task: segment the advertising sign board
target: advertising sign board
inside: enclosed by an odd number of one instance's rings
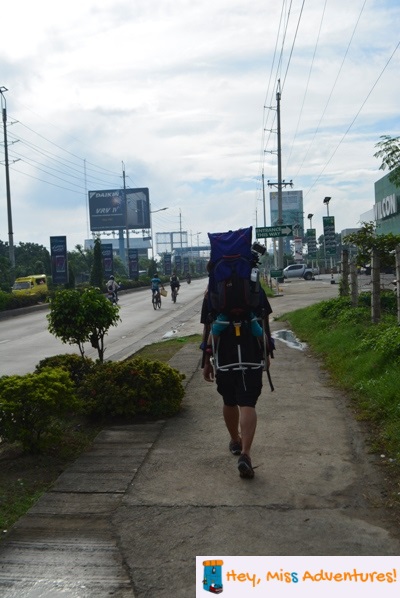
[[[308,257],[311,259],[315,259],[317,256],[316,234],[316,229],[307,229],[306,233],[307,245]]]
[[[138,188],[134,189],[121,189],[88,191],[90,224],[91,231],[117,230],[126,228],[131,229],[150,229],[150,215],[149,192],[149,188]]]
[[[335,225],[334,216],[327,216],[323,218],[323,225],[325,245],[325,256],[336,256],[336,246]]]
[[[113,248],[112,244],[101,244],[101,248],[103,264],[103,271],[106,279],[113,273]]]
[[[167,276],[171,276],[172,272],[172,254],[168,253],[165,253],[164,256],[164,274]]]
[[[139,275],[138,249],[130,248],[129,247],[128,253],[129,273],[129,277],[132,279],[138,279]]]
[[[55,236],[50,238],[51,262],[53,284],[55,285],[68,283],[68,269],[66,236]]]
[[[288,224],[295,224],[299,225],[298,237],[303,235],[303,190],[288,190],[286,191],[282,191],[282,221]],[[271,224],[276,225],[279,221],[278,192],[270,192],[270,212]]]
[[[183,270],[184,274],[190,273],[189,272],[189,257],[185,256],[184,258],[183,256]]]
[[[177,254],[176,256],[175,254],[175,269],[177,273],[181,273],[182,262],[181,255]]]

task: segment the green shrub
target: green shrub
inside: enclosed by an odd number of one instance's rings
[[[11,294],[0,290],[0,308],[1,312],[3,310],[9,309],[8,305],[9,306],[11,298]]]
[[[11,293],[0,291],[0,311],[8,310],[13,309],[18,309],[23,307],[27,307],[43,303],[48,301],[48,293],[47,291],[35,293],[34,295],[19,295]]]
[[[94,366],[95,362],[90,358],[86,357],[82,357],[76,354],[58,354],[60,355],[51,356],[40,361],[35,368],[35,372],[41,372],[45,368],[61,368],[67,371],[75,385],[75,386],[79,386],[85,377]]]
[[[396,295],[393,291],[389,290],[383,290],[380,294],[380,303],[382,311],[389,314],[396,316],[397,312],[397,299]],[[371,292],[364,292],[360,294],[358,300],[358,305],[370,308],[371,306]]]
[[[397,324],[383,325],[370,328],[360,343],[360,350],[371,350],[378,351],[385,360],[392,359],[396,359],[400,358],[400,328]]]
[[[116,417],[131,419],[138,415],[158,418],[174,416],[180,410],[184,393],[182,382],[185,376],[169,366],[159,361],[153,361],[133,357],[123,362],[108,362],[96,365],[85,378],[79,390],[79,395],[86,404],[85,411],[93,417],[106,419]]]
[[[343,310],[351,307],[351,300],[347,297],[338,297],[330,300],[323,301],[316,306],[318,310],[319,317],[327,320],[336,321],[338,317],[342,314]]]
[[[336,321],[337,323],[358,324],[356,323],[363,324],[368,323],[370,319],[370,312],[367,308],[363,307],[353,307],[350,305],[345,307],[337,314]]]
[[[4,376],[0,378],[0,437],[5,441],[11,443],[17,441],[21,442],[24,450],[28,452],[40,452],[44,447],[47,441],[51,440],[57,433],[62,416],[80,409],[80,404],[76,396],[73,383],[68,373],[62,369],[53,369],[47,368],[38,373],[29,374],[22,376]]]

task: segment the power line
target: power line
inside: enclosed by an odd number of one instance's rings
[[[357,28],[362,14],[367,0],[364,0],[363,4],[352,32],[351,36],[348,43],[340,66],[334,82],[330,91],[330,93],[320,118],[316,128],[312,139],[304,156],[299,168],[295,176],[297,176],[301,170],[311,148],[313,144],[329,104],[335,88],[341,73],[349,51],[352,42]]]
[[[307,194],[308,194],[318,181],[333,158],[341,144],[351,129],[369,98],[382,76],[400,45],[400,41],[399,41],[378,77],[370,90],[361,105],[359,109],[354,117],[328,160],[318,176],[310,188],[308,189]]]

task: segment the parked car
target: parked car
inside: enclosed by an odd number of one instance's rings
[[[284,278],[288,279],[293,278],[303,278],[306,280],[310,280],[315,278],[315,275],[319,275],[319,269],[310,267],[305,264],[298,263],[290,265],[283,269],[283,274]]]

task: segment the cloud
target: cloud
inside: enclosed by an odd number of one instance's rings
[[[51,3],[42,1],[7,3],[2,14],[8,25],[0,41],[0,66],[4,79],[9,120],[20,122],[8,127],[12,163],[11,180],[15,242],[40,242],[48,247],[50,235],[66,234],[73,246],[87,238],[86,190],[121,187],[123,161],[130,186],[149,187],[153,208],[169,205],[169,211],[153,217],[154,230],[176,229],[180,209],[183,230],[221,230],[262,223],[261,172],[271,181],[277,178],[276,100],[277,80],[282,81],[281,120],[283,179],[293,179],[295,189],[303,189],[305,215],[313,211],[318,234],[322,234],[323,196],[332,196],[331,207],[338,230],[357,226],[359,216],[374,204],[374,182],[384,174],[373,156],[380,134],[398,134],[399,51],[389,60],[398,43],[395,23],[399,21],[400,7],[392,0],[375,3],[338,1],[324,5],[318,0],[292,2],[290,14],[286,3],[244,2],[240,0],[203,0],[200,4],[187,0],[145,0],[96,3],[92,0]],[[0,167],[0,239],[7,240],[4,172]]]

